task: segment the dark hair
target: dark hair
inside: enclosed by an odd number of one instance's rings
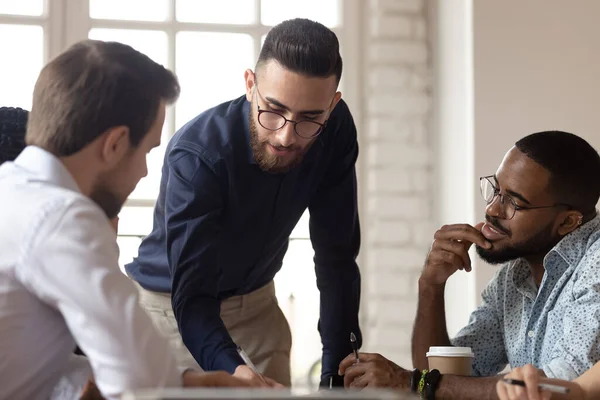
[[[20,108],[8,107],[0,107],[0,164],[9,161],[14,161],[26,146],[25,142],[25,138],[28,115],[28,111]]]
[[[72,46],[43,68],[35,86],[26,139],[27,143],[43,148],[57,156],[67,156],[79,151],[99,137],[111,127],[128,126],[131,144],[136,147],[149,131],[156,118],[161,100],[171,104],[179,97],[180,87],[174,74],[145,55],[122,43],[85,40]]]
[[[550,172],[550,189],[558,202],[568,204],[585,215],[592,214],[600,197],[600,157],[597,151],[586,141],[577,135],[560,131],[546,131],[529,135],[516,142],[516,147],[523,153]]]
[[[339,84],[342,72],[342,59],[339,52],[339,43],[335,33],[320,23],[305,19],[293,19],[282,22],[271,29],[266,37],[257,62],[256,70],[264,63],[271,60],[275,60],[285,68],[291,71],[313,77],[321,77],[325,78],[334,75]]]

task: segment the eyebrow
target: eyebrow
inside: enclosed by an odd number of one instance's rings
[[[508,194],[512,197],[519,199],[524,202],[530,205],[531,205],[530,201],[527,200],[524,196],[517,192],[512,191],[507,189],[506,192]],[[493,175],[494,179],[497,185],[499,186],[499,183],[497,178],[495,174],[494,177]]]
[[[267,96],[264,98],[270,103],[276,106],[284,109],[291,112],[290,108],[279,101],[271,97]],[[313,115],[318,115],[322,114],[327,110],[321,109],[316,109],[314,110],[309,110],[299,111],[298,114]]]

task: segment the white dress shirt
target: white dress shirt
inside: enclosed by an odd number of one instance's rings
[[[148,315],[138,304],[138,294],[133,284],[120,270],[118,264],[118,248],[113,231],[105,214],[92,200],[81,194],[72,176],[57,158],[40,148],[28,146],[14,163],[4,163],[0,168],[0,399],[47,399],[67,365],[69,357],[77,343],[89,358],[98,388],[106,398],[118,398],[122,392],[130,389],[181,386],[181,375],[167,340],[156,331]]]

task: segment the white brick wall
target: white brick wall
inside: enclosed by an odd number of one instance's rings
[[[425,0],[370,0],[365,6],[363,20],[367,37],[364,43],[366,58],[363,65],[365,77],[363,90],[365,94],[362,163],[364,170],[361,190],[365,191],[363,216],[364,236],[363,248],[364,256],[363,270],[364,288],[362,306],[366,317],[363,324],[364,350],[378,352],[407,368],[411,368],[410,353],[410,337],[416,309],[416,284],[435,229],[432,219],[432,172],[433,152],[431,145],[429,125],[431,102],[431,73]]]

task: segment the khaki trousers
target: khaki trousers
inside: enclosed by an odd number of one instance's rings
[[[278,304],[273,281],[246,295],[236,296],[222,301],[220,315],[226,327],[234,342],[243,348],[257,368],[259,372],[286,386],[291,386],[290,362],[291,342],[291,333],[289,325]],[[175,351],[179,367],[200,369],[198,364],[183,343],[172,308],[171,294],[148,291],[136,283],[140,296],[140,304],[149,314],[155,325],[159,330],[170,342]]]

